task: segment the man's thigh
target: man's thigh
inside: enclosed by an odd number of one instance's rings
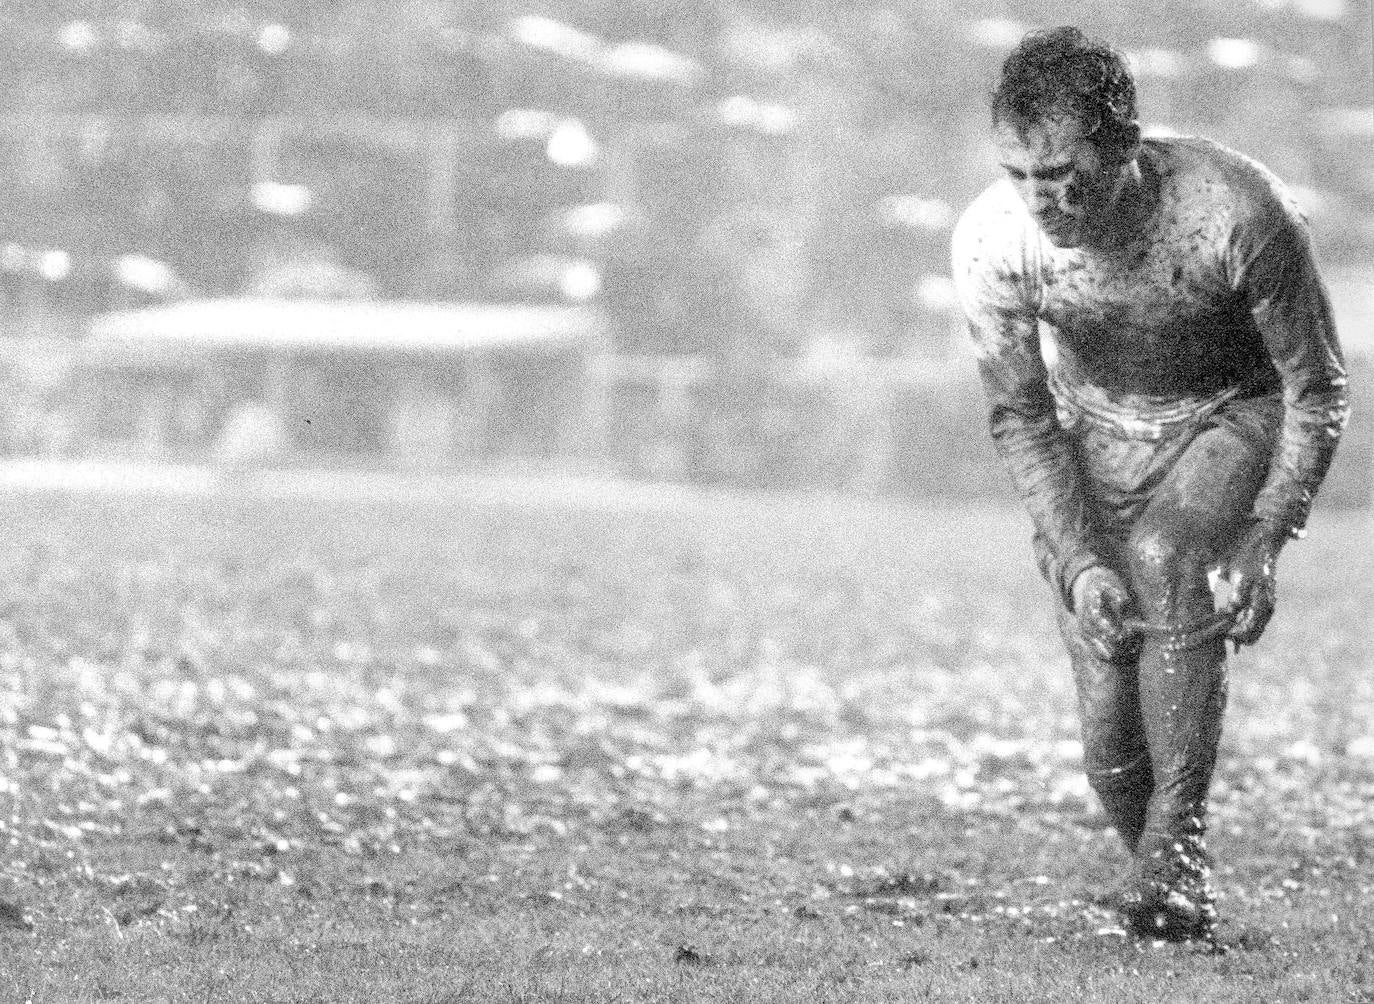
[[[1213,564],[1235,542],[1251,521],[1254,502],[1268,475],[1272,455],[1266,444],[1227,425],[1205,428],[1188,445],[1160,483],[1137,520],[1132,536],[1138,539],[1146,535],[1163,536],[1206,564]]]

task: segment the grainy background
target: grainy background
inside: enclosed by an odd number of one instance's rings
[[[0,4],[0,996],[7,1000],[806,1001],[1373,1001],[1374,655],[1370,631],[1374,242],[1374,32],[1368,0],[1082,3],[567,0],[560,2],[70,0]],[[1261,159],[1288,181],[1309,216],[1350,357],[1356,414],[1304,541],[1285,553],[1280,611],[1263,644],[1235,659],[1212,831],[1228,952],[1158,949],[1128,941],[1096,897],[1126,860],[1084,784],[1069,675],[1011,491],[992,454],[946,271],[949,230],[963,205],[994,177],[985,104],[999,62],[1025,29],[1067,22],[1114,39],[1136,67],[1147,129],[1206,134]]]

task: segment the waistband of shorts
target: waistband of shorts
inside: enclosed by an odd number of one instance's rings
[[[1184,429],[1195,427],[1227,403],[1243,393],[1244,388],[1237,386],[1227,387],[1209,396],[1174,399],[1162,399],[1158,402],[1133,402],[1131,406],[1117,405],[1104,395],[1091,393],[1088,388],[1065,381],[1057,371],[1051,370],[1047,381],[1060,414],[1061,421],[1070,426],[1081,423],[1100,431],[1123,439],[1153,441],[1165,439]]]

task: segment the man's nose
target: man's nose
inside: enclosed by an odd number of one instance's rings
[[[1058,206],[1057,194],[1054,188],[1041,182],[1029,181],[1024,192],[1025,200],[1032,213],[1038,214]]]

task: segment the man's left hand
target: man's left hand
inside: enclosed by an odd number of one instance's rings
[[[1228,634],[1237,646],[1253,644],[1260,638],[1274,612],[1277,598],[1276,569],[1278,555],[1288,535],[1284,529],[1271,522],[1257,521],[1247,532],[1230,557],[1221,567],[1222,574],[1231,584],[1231,597],[1227,607],[1236,618]]]

